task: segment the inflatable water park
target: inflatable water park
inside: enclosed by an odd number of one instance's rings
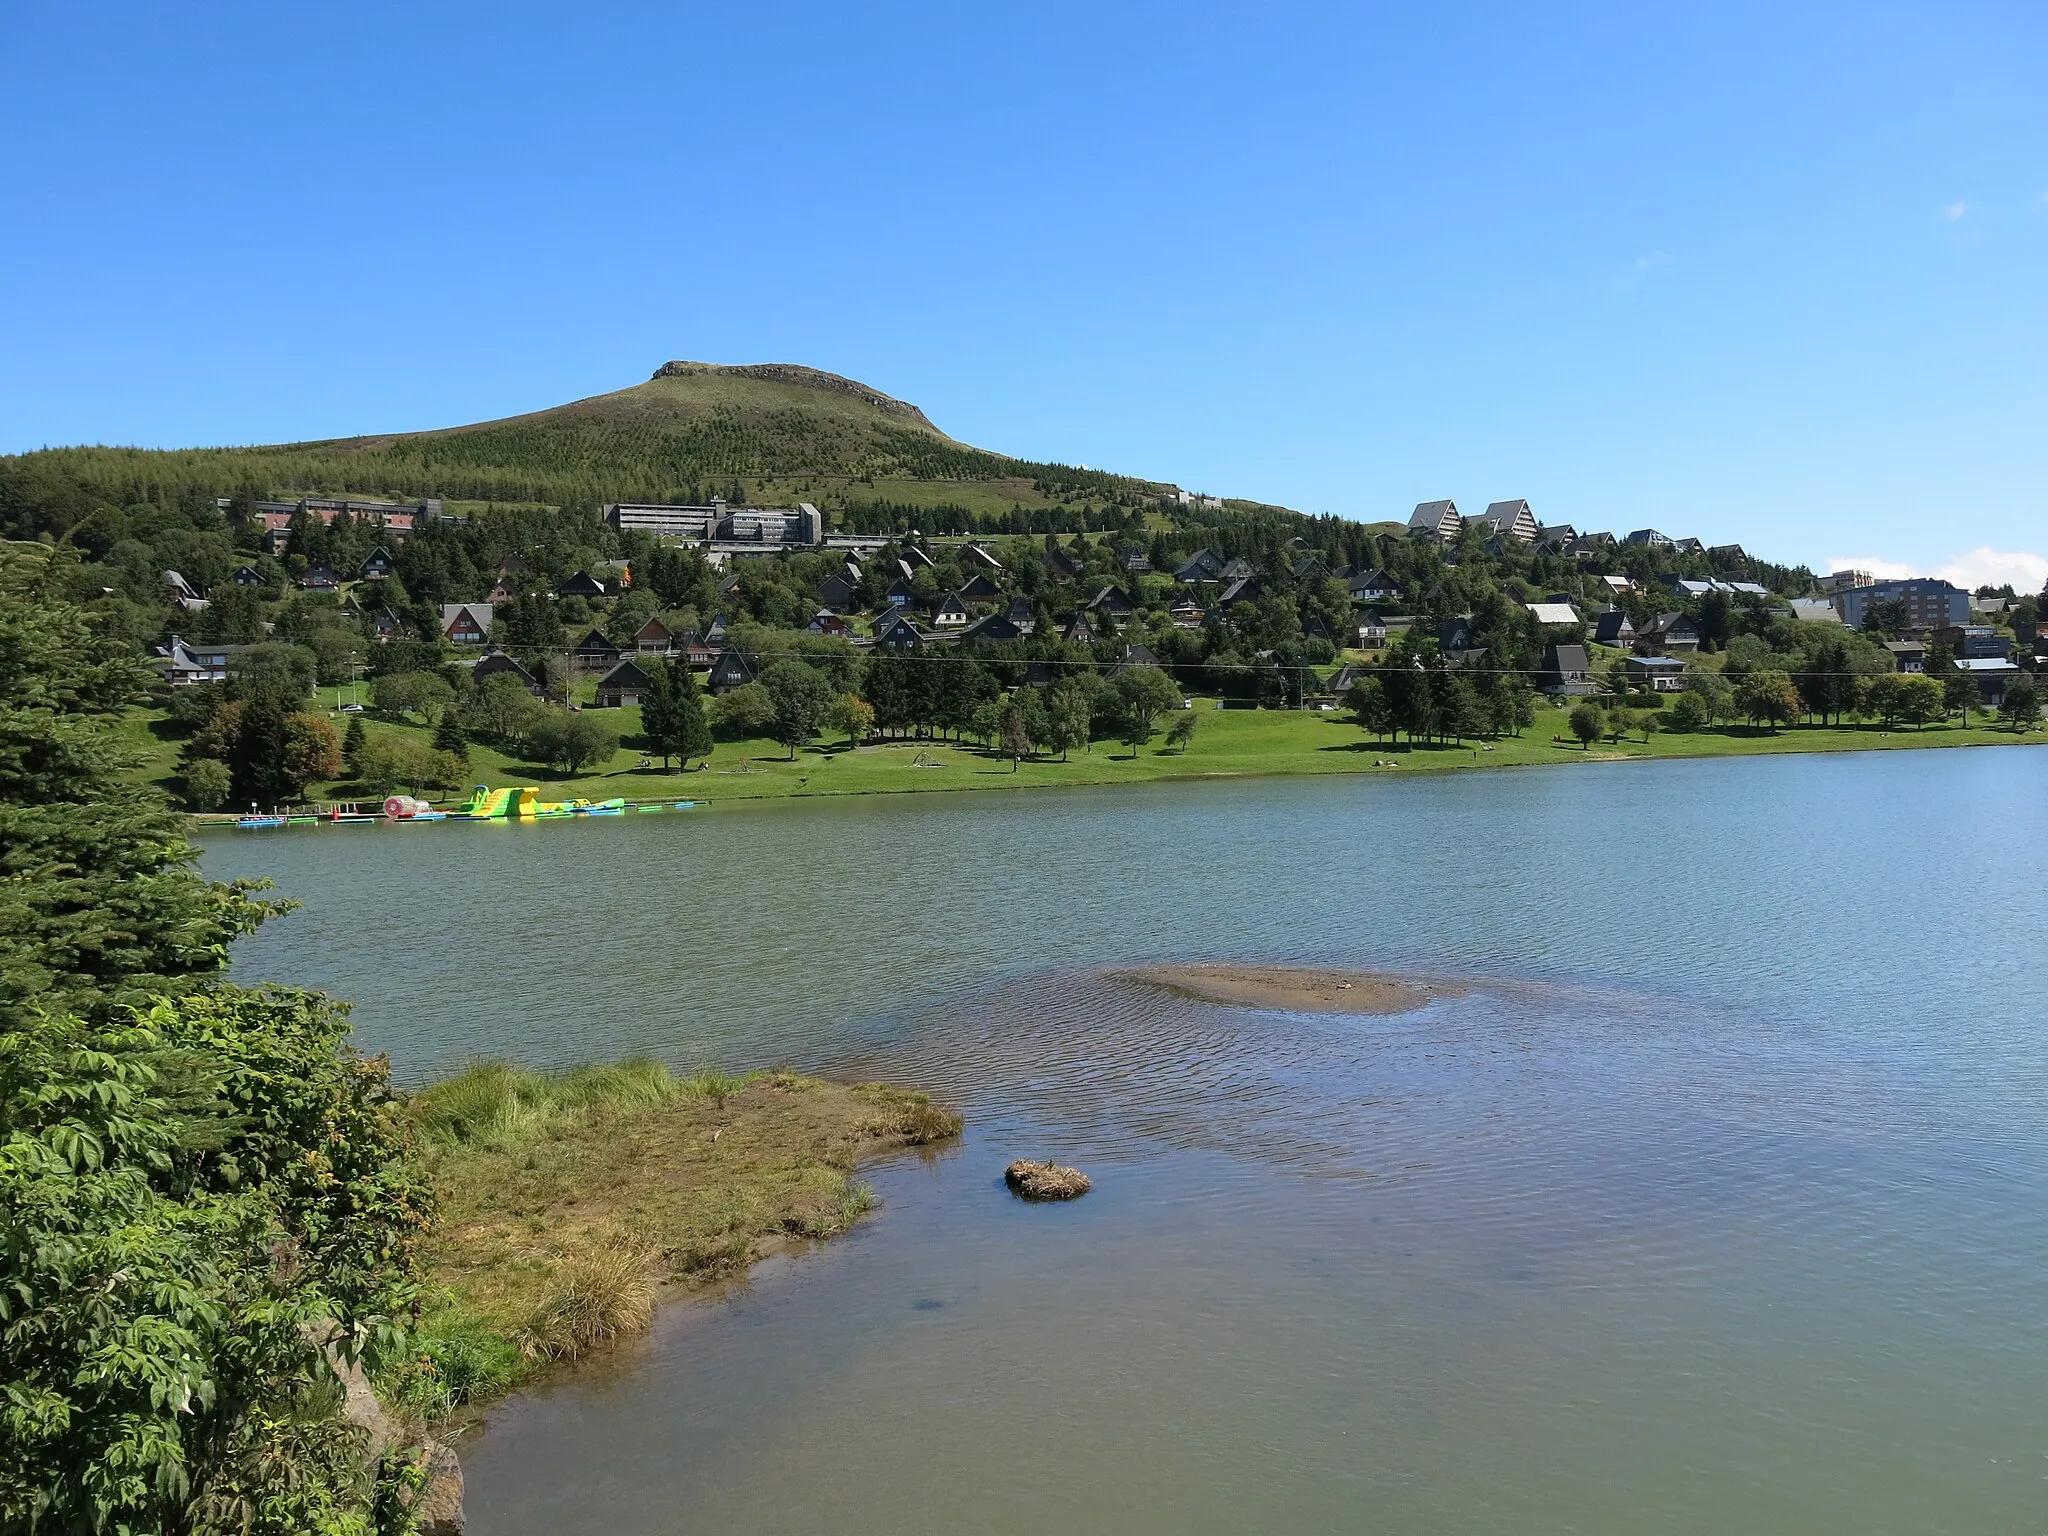
[[[699,809],[698,801],[631,801],[626,799],[542,801],[537,786],[491,787],[477,784],[463,806],[445,810],[413,796],[393,794],[379,804],[350,803],[325,809],[239,816],[233,822],[240,829],[259,830],[291,826],[362,825],[537,821],[581,817],[593,817]]]

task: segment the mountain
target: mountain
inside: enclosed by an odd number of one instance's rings
[[[1160,483],[1062,465],[1024,461],[959,442],[936,427],[918,407],[851,379],[794,364],[723,365],[678,361],[663,364],[645,383],[528,414],[452,428],[257,447],[174,450],[71,448],[20,456],[69,478],[92,496],[120,502],[179,500],[178,492],[276,498],[305,493],[436,496],[453,503],[596,505],[610,501],[700,500],[721,493],[737,501],[775,504],[807,499],[829,509],[864,504],[956,508],[982,514],[1084,501],[1132,506],[1173,488]]]

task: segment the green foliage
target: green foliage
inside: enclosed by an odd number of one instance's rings
[[[0,1037],[0,1230],[6,1233],[0,1325],[0,1526],[156,1531],[239,1529],[268,1532],[367,1530],[357,1512],[369,1502],[360,1435],[340,1421],[333,1360],[373,1359],[394,1345],[416,1292],[412,1253],[430,1208],[383,1065],[348,1052],[344,1016],[315,994],[222,990],[153,1005],[127,1023],[40,1014]]]
[[[1767,725],[1772,731],[1796,718],[1804,706],[1799,692],[1788,675],[1779,670],[1767,668],[1752,672],[1736,686],[1733,706],[1752,722]]]
[[[650,688],[642,707],[642,726],[648,749],[661,755],[665,768],[672,759],[680,759],[685,768],[691,758],[709,756],[714,742],[695,675],[685,662],[673,660],[648,666]]]
[[[1159,715],[1178,706],[1182,698],[1181,691],[1171,678],[1155,666],[1125,666],[1110,683],[1114,706],[1118,739],[1131,747],[1134,755],[1151,738]]]
[[[1586,699],[1573,707],[1568,718],[1568,728],[1583,748],[1587,748],[1602,735],[1606,728],[1606,717],[1599,706]]]
[[[709,710],[709,718],[714,731],[728,739],[742,740],[761,735],[769,729],[776,717],[775,698],[759,683],[748,683],[728,691],[713,702]]]
[[[150,674],[124,646],[101,635],[83,610],[52,595],[67,569],[63,557],[43,550],[0,547],[0,1028],[16,1027],[31,1007],[100,1017],[119,1004],[186,990],[222,970],[229,941],[254,927],[269,909],[251,898],[251,885],[209,886],[188,873],[194,854],[174,813],[124,778],[119,726],[128,707],[143,698]]]
[[[1166,744],[1178,752],[1185,753],[1196,735],[1199,721],[1197,713],[1191,709],[1177,713],[1167,731]]]
[[[616,728],[587,711],[547,709],[527,730],[527,748],[536,760],[576,773],[587,765],[606,763],[617,752],[619,737]]]
[[[789,660],[775,663],[761,674],[760,684],[769,694],[775,708],[771,728],[775,739],[788,747],[793,759],[798,748],[808,744],[823,726],[833,695],[830,684],[818,670],[801,661]]]
[[[228,802],[232,789],[232,774],[225,764],[211,758],[199,758],[187,764],[182,775],[185,798],[190,809],[200,812],[216,811]]]
[[[2036,685],[2029,679],[2023,678],[2012,683],[2006,692],[1999,714],[2017,730],[2030,729],[2039,719],[2040,703]]]

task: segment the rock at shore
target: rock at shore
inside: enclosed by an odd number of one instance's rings
[[[1005,1180],[1010,1189],[1021,1197],[1031,1200],[1070,1200],[1085,1194],[1092,1188],[1090,1179],[1078,1170],[1058,1165],[1048,1161],[1017,1160],[1007,1166]]]

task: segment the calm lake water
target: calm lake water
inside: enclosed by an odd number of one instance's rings
[[[360,1037],[413,1079],[485,1052],[548,1064],[651,1051],[681,1066],[774,1064],[928,1084],[969,1112],[964,1144],[874,1169],[882,1211],[849,1237],[764,1268],[731,1300],[667,1310],[650,1339],[553,1389],[504,1405],[464,1451],[477,1533],[771,1531],[2048,1532],[2048,751],[2003,749],[1612,765],[1409,779],[1363,778],[842,800],[577,823],[221,835],[205,860],[214,876],[266,874],[306,906],[243,947],[239,974],[322,986],[355,1000]],[[1212,1008],[1104,977],[1102,966],[1157,959],[1315,961],[1460,977],[1475,989],[1398,1018],[1306,1016]],[[1002,1193],[999,1170],[1017,1154],[1078,1161],[1098,1189],[1073,1207],[1028,1208]]]

